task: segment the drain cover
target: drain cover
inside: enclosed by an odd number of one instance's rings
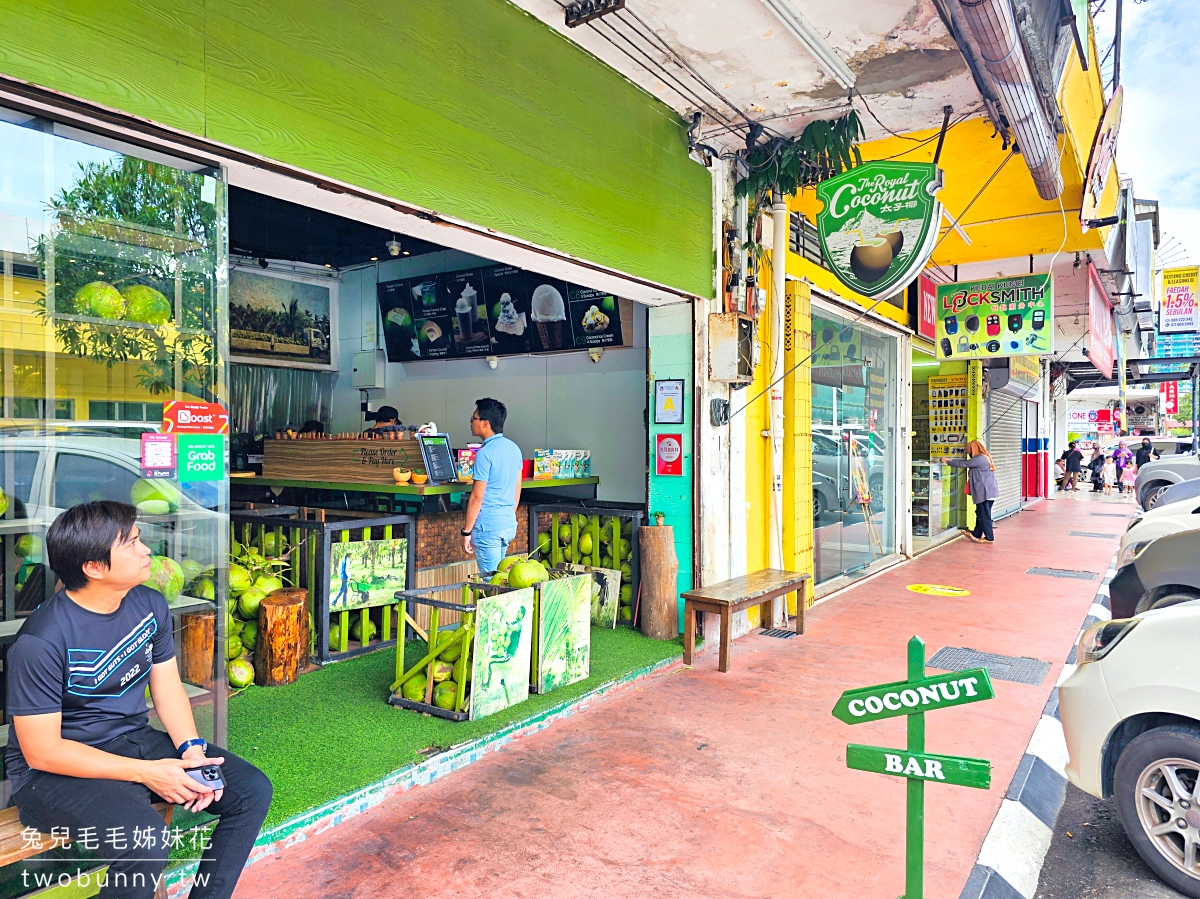
[[[927,663],[928,667],[946,671],[957,671],[980,667],[986,668],[992,678],[1030,685],[1039,685],[1050,669],[1050,663],[1032,658],[1003,656],[960,647],[943,647],[934,654]]]
[[[1108,533],[1100,533],[1081,531],[1070,531],[1068,535],[1075,536],[1109,539],[1116,539],[1119,535]]]
[[[761,631],[761,635],[769,637],[784,639],[788,639],[796,636],[795,632],[791,630],[779,629],[775,628],[773,629],[765,629]]]
[[[1093,580],[1099,577],[1098,573],[1082,570],[1069,570],[1046,567],[1033,567],[1027,570],[1027,574],[1034,575],[1040,575],[1061,578],[1070,578],[1088,580]]]

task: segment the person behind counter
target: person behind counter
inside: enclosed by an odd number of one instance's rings
[[[470,418],[471,434],[482,439],[482,445],[476,452],[473,469],[473,486],[468,500],[462,537],[465,552],[475,555],[480,574],[487,577],[496,571],[516,533],[516,509],[519,504],[523,458],[519,446],[502,435],[507,413],[504,404],[492,398],[476,400],[476,409]]]
[[[377,437],[389,432],[401,431],[405,429],[399,418],[397,408],[388,405],[383,405],[373,414],[375,423],[363,432],[363,436],[368,438]]]

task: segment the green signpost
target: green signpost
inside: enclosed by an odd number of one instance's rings
[[[984,789],[990,788],[991,764],[986,760],[925,753],[925,712],[993,698],[994,693],[987,670],[980,668],[931,677],[925,676],[925,643],[915,635],[908,643],[908,680],[846,691],[834,706],[833,715],[845,723],[856,724],[902,715],[908,716],[908,747],[903,750],[852,744],[847,746],[847,768],[907,777],[906,889],[903,899],[923,899],[924,783],[935,782]]]

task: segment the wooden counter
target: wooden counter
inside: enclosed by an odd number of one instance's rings
[[[335,482],[289,479],[260,476],[239,476],[234,483],[241,485],[272,487],[290,487],[420,497],[468,493],[473,488],[471,483],[437,485],[379,484],[356,482]],[[522,481],[522,490],[599,485],[599,477],[571,479],[527,479]]]

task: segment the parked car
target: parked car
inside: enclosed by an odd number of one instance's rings
[[[1072,784],[1095,797],[1113,800],[1126,835],[1146,864],[1166,883],[1187,896],[1200,897],[1200,806],[1196,788],[1200,782],[1200,679],[1196,678],[1194,661],[1200,651],[1200,602],[1190,602],[1128,618],[1099,622],[1083,632],[1077,651],[1078,667],[1059,688],[1059,708],[1069,756],[1066,772]]]
[[[1166,457],[1172,455],[1187,454],[1192,452],[1192,441],[1190,436],[1185,438],[1169,436],[1143,435],[1114,438],[1105,442],[1101,448],[1105,456],[1111,456],[1118,446],[1120,442],[1124,442],[1131,451],[1135,453],[1144,436],[1148,436],[1154,449],[1158,451],[1161,457]]]
[[[1200,477],[1200,458],[1193,454],[1179,454],[1162,458],[1148,463],[1139,470],[1135,481],[1134,494],[1141,508],[1146,509],[1152,508],[1164,491],[1172,485]]]
[[[1152,541],[1163,536],[1189,530],[1200,529],[1200,498],[1193,497],[1191,502],[1165,503],[1162,498],[1152,509],[1133,518],[1122,536],[1117,562],[1118,569],[1132,561],[1133,557]],[[1199,482],[1184,482],[1181,486]]]
[[[1200,477],[1172,485],[1158,495],[1153,506],[1156,510],[1168,505],[1188,500],[1200,498]]]
[[[1114,618],[1130,617],[1153,608],[1159,608],[1200,599],[1200,530],[1186,530],[1159,537],[1149,542],[1133,555],[1130,562],[1119,568],[1109,585],[1111,612]]]

